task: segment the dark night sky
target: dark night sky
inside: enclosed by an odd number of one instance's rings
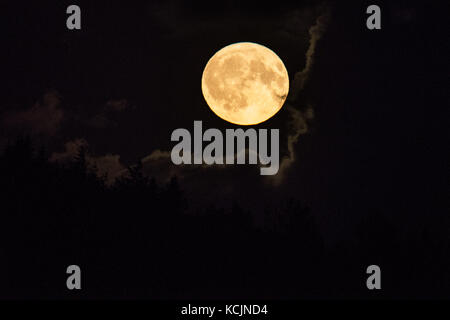
[[[330,18],[323,36],[318,42],[308,80],[295,107],[302,111],[311,104],[315,118],[308,122],[308,130],[295,146],[296,160],[279,186],[261,184],[261,178],[255,168],[236,168],[186,173],[184,187],[198,197],[199,204],[206,199],[238,199],[258,208],[262,205],[261,198],[269,202],[292,195],[311,205],[321,224],[323,233],[330,237],[342,236],[370,210],[381,211],[391,218],[414,225],[426,219],[441,219],[448,172],[445,150],[448,145],[443,102],[447,92],[441,88],[440,78],[444,75],[441,31],[434,23],[440,13],[436,5],[410,1],[378,2],[382,9],[383,30],[370,32],[365,26],[367,0],[354,3],[300,1],[284,4],[243,4],[239,1],[205,2],[193,6],[176,1],[111,4],[105,5],[95,2],[78,2],[82,10],[82,31],[70,31],[65,28],[67,0],[55,3],[11,4],[1,9],[6,18],[2,43],[2,139],[10,138],[17,130],[30,130],[54,152],[63,152],[65,142],[85,138],[92,156],[120,155],[121,165],[129,165],[159,149],[167,152],[171,149],[170,134],[176,128],[192,128],[194,120],[203,120],[204,127],[233,128],[210,112],[201,94],[200,81],[204,65],[217,50],[228,44],[241,41],[252,41],[268,46],[282,58],[291,77],[305,67],[305,54],[309,44],[308,30],[325,10],[330,10]],[[259,128],[280,128],[284,139],[290,134],[287,124],[289,115],[285,108]],[[62,110],[62,118],[47,122],[50,128],[35,122],[43,120],[35,113],[26,113],[38,100],[43,111]],[[159,162],[155,166],[173,167],[170,162]]]

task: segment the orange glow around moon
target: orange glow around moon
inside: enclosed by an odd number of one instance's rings
[[[202,92],[207,103],[213,112],[221,118],[229,122],[240,125],[254,125],[265,121],[277,113],[285,102],[289,89],[289,80],[287,71],[281,59],[271,50],[264,46],[254,43],[242,42],[229,45],[218,51],[207,63],[202,76]]]

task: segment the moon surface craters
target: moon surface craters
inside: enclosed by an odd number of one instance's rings
[[[266,47],[253,43],[238,43],[226,47],[217,52],[208,62],[203,73],[202,82],[202,89],[205,99],[212,111],[225,120],[237,124],[248,125],[262,122],[273,116],[282,106],[286,98],[289,87],[289,81],[287,72],[282,62],[276,54]]]

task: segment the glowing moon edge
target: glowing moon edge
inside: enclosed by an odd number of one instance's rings
[[[228,122],[239,125],[256,125],[269,119],[280,111],[286,100],[289,89],[289,78],[287,70],[281,58],[268,47],[252,42],[238,42],[226,46],[215,53],[208,61],[203,71],[201,89],[206,102],[211,110],[218,116]]]

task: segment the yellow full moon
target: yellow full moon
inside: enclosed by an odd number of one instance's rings
[[[254,43],[242,42],[226,46],[213,55],[206,65],[202,77],[202,92],[207,103],[213,112],[221,118],[229,122],[240,125],[252,125],[260,123],[270,118],[280,110],[286,99],[289,89],[289,80],[287,71],[281,59],[271,50],[264,46]]]

